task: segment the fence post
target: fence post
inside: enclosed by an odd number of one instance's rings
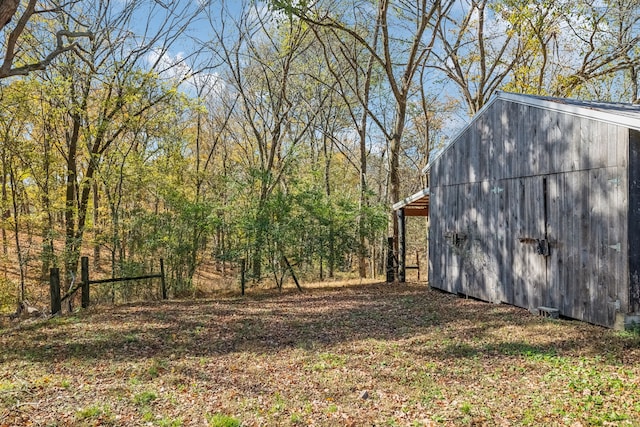
[[[402,208],[397,211],[398,235],[398,243],[397,266],[397,275],[399,283],[405,283],[406,279],[406,221],[404,208]]]
[[[81,273],[82,291],[81,304],[82,308],[88,308],[90,304],[90,295],[89,272],[89,258],[84,255],[81,259]]]
[[[245,275],[246,263],[246,259],[242,258],[241,261],[241,295],[245,296]]]
[[[60,281],[59,268],[50,268],[50,286],[51,308],[51,314],[54,315],[61,312],[61,304],[60,285]]]
[[[160,258],[160,269],[162,293],[162,299],[165,300],[167,299],[167,292],[165,278],[164,263],[163,258]]]
[[[418,283],[420,280],[420,257],[419,255],[420,253],[418,249],[416,252],[416,259],[417,273],[417,277]]]
[[[387,264],[386,277],[386,281],[390,283],[394,282],[394,256],[393,249],[394,237],[388,237],[387,244],[388,248],[387,249]]]

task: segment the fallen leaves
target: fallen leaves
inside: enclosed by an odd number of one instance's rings
[[[75,316],[5,332],[0,338],[0,421],[9,425],[205,425],[217,414],[241,421],[243,426],[283,425],[350,426],[373,425],[478,425],[495,426],[526,425],[640,425],[640,338],[577,322],[540,319],[521,309],[466,300],[416,285],[394,286],[379,284],[283,295],[218,299],[214,301],[177,301],[101,308]]]

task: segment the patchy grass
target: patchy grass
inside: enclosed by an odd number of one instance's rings
[[[47,425],[259,426],[264,425],[299,426],[354,426],[565,425],[569,426],[608,425],[640,425],[640,339],[637,334],[617,332],[578,322],[544,319],[517,308],[462,299],[414,284],[395,286],[379,284],[310,289],[306,293],[263,294],[253,297],[140,304],[95,309],[6,331],[0,337],[0,426]]]

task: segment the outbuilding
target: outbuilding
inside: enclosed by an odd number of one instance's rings
[[[492,302],[511,304],[549,315],[560,315],[609,327],[620,327],[638,320],[640,313],[640,105],[572,100],[498,92],[457,137],[424,169],[429,175],[430,188],[395,205],[401,224],[417,199],[429,217],[429,282],[431,287]]]

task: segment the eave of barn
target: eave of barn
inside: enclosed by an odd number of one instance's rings
[[[420,216],[424,217],[428,216],[430,195],[428,187],[416,193],[393,205],[393,210],[397,211],[404,208],[404,216]]]
[[[632,129],[640,130],[640,106],[627,104],[591,101],[584,101],[573,99],[558,98],[519,94],[500,91],[496,91],[494,96],[483,106],[469,123],[451,140],[452,142],[433,158],[422,170],[423,175],[428,173],[432,166],[448,149],[454,145],[457,141],[475,121],[479,117],[494,103],[500,100],[553,111],[575,116],[582,117],[626,127]]]

